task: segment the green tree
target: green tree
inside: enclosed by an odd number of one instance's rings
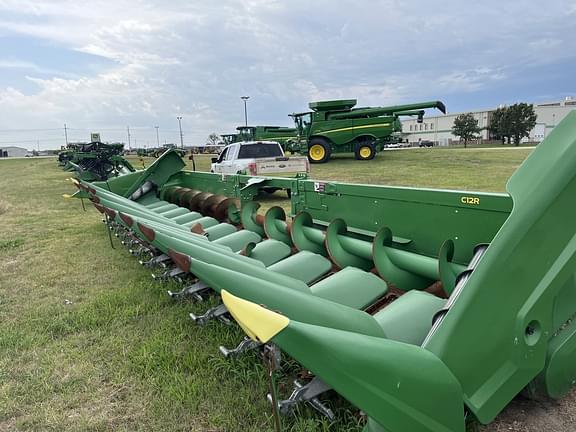
[[[506,138],[510,138],[509,123],[510,125],[508,111],[507,107],[497,108],[491,115],[489,129],[492,134],[496,139],[500,139],[503,145],[506,141]]]
[[[523,137],[528,137],[530,132],[535,126],[537,117],[532,104],[520,103],[518,104],[514,104],[507,108],[507,120],[509,123],[509,137],[513,138],[515,144],[517,147]]]
[[[455,118],[454,123],[452,130],[452,134],[459,137],[464,143],[465,149],[467,146],[467,142],[476,137],[480,130],[478,126],[478,120],[474,118],[473,113],[464,113],[459,115]]]
[[[537,117],[534,111],[533,105],[524,103],[519,103],[503,108],[499,108],[492,113],[489,127],[491,132],[496,138],[501,139],[503,144],[508,140],[509,143],[514,142],[517,147],[523,137],[528,137],[530,132],[535,126]]]

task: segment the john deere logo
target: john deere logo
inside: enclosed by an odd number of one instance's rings
[[[461,202],[462,204],[473,205],[478,205],[480,204],[480,200],[478,197],[474,197],[465,196],[461,197]]]

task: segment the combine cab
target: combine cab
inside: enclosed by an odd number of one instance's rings
[[[399,142],[402,129],[400,117],[405,116],[416,116],[421,123],[426,109],[435,108],[445,114],[446,110],[443,102],[437,101],[387,107],[354,108],[357,102],[355,99],[314,102],[309,103],[311,112],[292,114],[298,131],[299,140],[291,146],[289,150],[307,155],[311,163],[323,163],[328,161],[333,153],[354,153],[356,160],[371,160],[385,145]]]
[[[234,349],[221,347],[220,352],[228,357],[249,349],[262,349],[266,358],[275,359],[279,348],[301,363],[309,381],[295,383],[294,391],[285,400],[273,390],[269,397],[278,411],[289,412],[297,403],[306,403],[333,420],[335,415],[324,401],[324,393],[331,388],[368,416],[364,432],[404,431],[464,432],[467,419],[488,423],[520,392],[530,397],[562,398],[576,382],[576,212],[576,112],[569,114],[532,153],[507,183],[508,194],[498,194],[359,185],[291,179],[291,218],[278,206],[261,215],[250,191],[260,186],[245,176],[228,176],[182,171],[184,162],[169,150],[147,169],[103,182],[76,181],[79,196],[88,197],[104,217],[109,228],[146,267],[163,266],[154,276],[160,280],[174,279],[183,282],[182,291],[168,293],[174,298],[189,297],[200,301],[210,295],[221,295],[223,303],[191,318],[199,325],[211,319],[238,323],[248,336]],[[279,179],[261,178],[270,185]]]

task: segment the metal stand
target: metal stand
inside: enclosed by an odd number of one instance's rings
[[[225,357],[227,357],[239,355],[250,350],[257,349],[263,345],[259,342],[255,341],[248,337],[245,337],[238,345],[235,349],[229,349],[223,346],[219,346],[219,350],[221,354]]]
[[[208,321],[214,319],[218,319],[226,324],[231,325],[231,320],[227,317],[228,311],[225,305],[221,303],[221,305],[215,307],[207,310],[204,314],[200,315],[196,315],[192,313],[189,314],[190,318],[196,323],[200,325],[204,325]]]
[[[335,419],[334,413],[318,399],[319,395],[331,389],[328,385],[323,382],[320,378],[314,377],[308,384],[304,385],[295,379],[294,384],[294,390],[288,399],[280,401],[278,401],[278,407],[281,413],[284,415],[291,413],[295,405],[302,402],[308,403],[312,407],[331,421]],[[273,397],[268,393],[267,398],[270,403],[273,403]]]
[[[176,299],[180,299],[186,296],[192,296],[196,300],[200,302],[204,300],[201,294],[206,291],[210,289],[208,285],[198,280],[196,282],[182,289],[181,291],[177,292],[168,291],[168,293],[172,298]]]

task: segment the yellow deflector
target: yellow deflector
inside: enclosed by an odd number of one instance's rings
[[[250,338],[258,342],[266,343],[282,330],[289,324],[290,320],[286,317],[256,304],[235,296],[225,290],[221,290],[221,296],[223,301],[230,313]]]

